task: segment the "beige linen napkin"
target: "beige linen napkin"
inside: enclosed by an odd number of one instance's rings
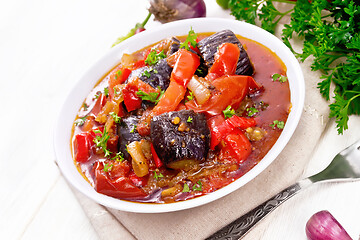
[[[319,73],[310,71],[310,60],[301,64],[306,84],[306,95],[303,113],[299,124],[292,138],[280,155],[269,167],[253,180],[233,193],[211,203],[192,209],[169,213],[149,214],[129,213],[103,207],[86,198],[78,193],[76,194],[84,209],[101,239],[165,239],[203,239],[237,218],[281,190],[297,181],[301,176],[322,133],[328,121],[328,104],[320,95],[316,86],[319,79]],[[300,49],[301,43],[295,43],[295,49]],[[250,234],[243,239],[253,239]]]

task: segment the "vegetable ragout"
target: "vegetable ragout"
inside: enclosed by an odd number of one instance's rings
[[[71,142],[74,161],[79,171],[97,192],[120,199],[140,202],[167,203],[186,200],[212,192],[225,186],[239,178],[256,165],[266,154],[274,144],[282,132],[291,109],[289,84],[287,80],[285,64],[270,50],[257,42],[236,35],[228,29],[215,33],[196,33],[191,29],[187,36],[179,36],[166,39],[131,54],[123,54],[120,63],[97,84],[85,100],[74,123]]]

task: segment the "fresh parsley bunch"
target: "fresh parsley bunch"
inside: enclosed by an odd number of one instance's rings
[[[349,115],[355,114],[360,115],[360,4],[360,0],[299,0],[295,2],[286,0],[229,0],[229,7],[233,15],[239,20],[243,20],[254,24],[259,20],[261,27],[273,33],[280,19],[287,14],[291,13],[291,20],[285,27],[282,32],[282,39],[286,45],[292,49],[289,40],[295,34],[304,39],[302,53],[295,53],[298,58],[303,61],[312,55],[314,59],[311,66],[313,71],[321,70],[322,74],[318,87],[323,97],[328,100],[333,96],[334,102],[329,105],[330,109],[330,117],[335,117],[336,119],[338,133],[342,134],[344,130],[348,129],[348,123]],[[290,10],[283,12],[278,11],[274,6],[273,2],[285,2],[292,6]],[[331,86],[332,82],[335,86],[332,93]]]

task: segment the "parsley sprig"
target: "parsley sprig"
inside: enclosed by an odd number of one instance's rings
[[[355,114],[360,115],[360,5],[358,0],[314,0],[310,1],[306,0],[298,0],[294,2],[286,0],[229,0],[229,6],[233,15],[239,20],[244,20],[254,24],[256,19],[260,20],[262,27],[270,32],[274,32],[279,20],[286,14],[291,13],[290,23],[286,24],[282,32],[282,39],[286,45],[292,49],[289,39],[297,35],[304,39],[303,48],[301,53],[295,53],[301,61],[305,61],[308,57],[312,56],[313,61],[311,67],[312,71],[321,71],[322,75],[318,84],[319,91],[325,99],[329,100],[332,95],[334,96],[334,102],[329,105],[330,111],[329,117],[335,117],[336,119],[338,133],[342,134],[344,130],[348,129],[348,124],[349,115]],[[281,14],[273,5],[274,2],[285,2],[290,6],[290,10]],[[336,88],[329,88],[333,83]]]
[[[224,111],[223,109],[223,112],[225,119],[232,117],[234,114],[235,116],[235,110],[231,108],[230,104]]]
[[[137,93],[136,91],[136,95],[140,97],[142,100],[146,100],[154,103],[157,104],[161,98],[164,93],[163,89],[160,93],[156,92],[153,92],[147,93],[141,90],[140,89]]]
[[[104,132],[102,132],[99,130],[94,130],[94,133],[101,134],[100,136],[96,136],[93,140],[97,147],[101,148],[104,152],[106,158],[107,157],[111,155],[111,153],[107,147],[107,142],[110,137],[106,129],[106,125],[104,128]]]
[[[197,35],[192,28],[192,26],[190,30],[189,29],[188,35],[186,39],[183,43],[180,44],[180,48],[185,48],[186,50],[190,50],[189,43],[192,47],[196,47],[197,45],[197,40],[196,42],[197,36]]]
[[[166,58],[166,54],[165,54],[163,49],[159,54],[155,49],[152,49],[145,60],[145,63],[149,65],[155,65],[160,60]]]

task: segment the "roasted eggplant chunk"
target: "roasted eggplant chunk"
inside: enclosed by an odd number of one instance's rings
[[[170,41],[171,41],[170,47],[169,49],[169,53],[168,51],[169,55],[170,55],[174,53],[179,50],[180,46],[180,40],[176,39],[178,38],[172,37]]]
[[[161,87],[161,90],[166,90],[169,85],[170,81],[170,77],[172,69],[168,64],[166,60],[167,59],[162,59],[155,65],[151,66],[147,66],[134,70],[130,75],[128,79],[129,79],[133,77],[138,77],[144,82],[155,88]]]
[[[198,42],[198,47],[200,51],[201,56],[205,61],[206,66],[209,68],[213,65],[214,61],[214,57],[216,53],[219,46],[224,43],[233,43],[238,45],[240,50],[240,54],[239,59],[237,64],[236,73],[238,75],[246,75],[251,76],[253,73],[253,67],[251,62],[244,48],[238,39],[232,31],[228,30],[223,30],[203,39]]]
[[[137,133],[136,127],[139,121],[140,117],[131,115],[128,117],[124,118],[123,117],[121,122],[118,127],[119,143],[118,141],[119,147],[119,151],[123,153],[125,159],[129,159],[130,156],[126,149],[126,146],[130,143],[134,141],[140,141],[142,138],[138,132]]]
[[[209,148],[210,131],[208,127],[205,115],[201,113],[196,113],[191,110],[181,110],[181,111],[165,113],[154,117],[151,122],[151,137],[155,151],[166,166],[170,167],[175,162],[186,160],[194,161],[193,160],[201,161],[206,158]]]

